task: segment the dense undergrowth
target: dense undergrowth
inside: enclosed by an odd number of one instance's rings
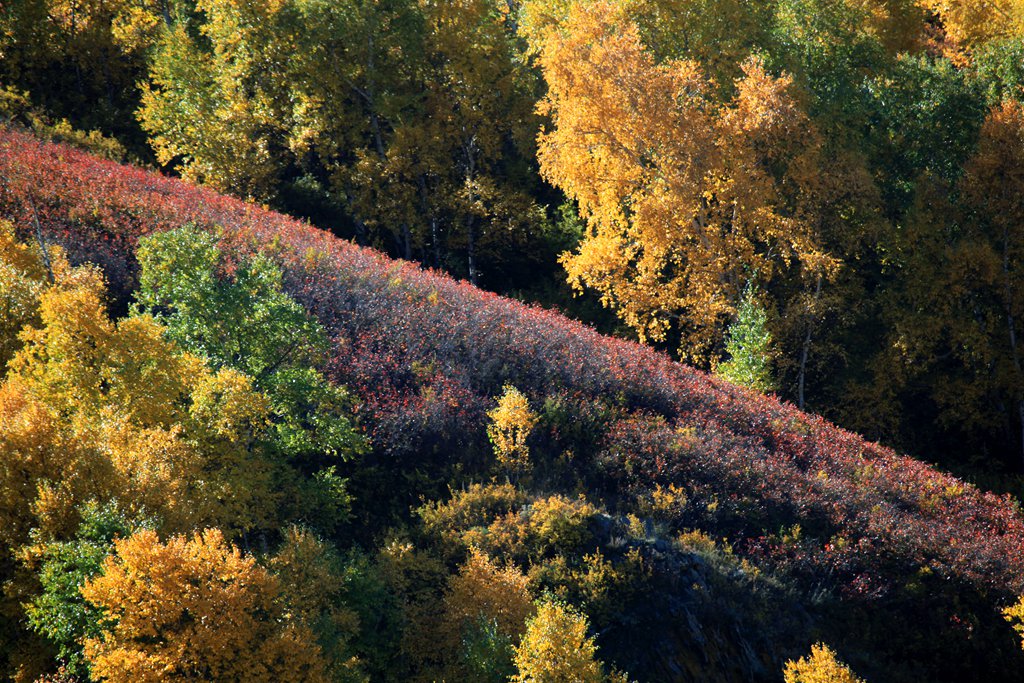
[[[63,246],[73,264],[91,262],[103,269],[114,315],[126,314],[139,280],[134,251],[141,237],[190,224],[219,236],[220,249],[232,264],[263,253],[281,268],[284,290],[314,316],[331,340],[324,373],[355,396],[357,418],[370,442],[370,453],[338,466],[353,500],[350,520],[329,539],[340,547],[358,546],[371,555],[397,535],[419,554],[436,587],[476,549],[525,571],[533,586],[579,606],[588,616],[602,659],[638,680],[776,680],[784,662],[823,639],[868,680],[1014,680],[1024,658],[1015,636],[999,612],[1024,590],[1024,520],[1012,499],[989,494],[782,403],[685,367],[646,347],[608,338],[554,313],[513,302],[354,245],[272,211],[7,129],[0,131],[0,217],[11,220],[24,237]],[[429,658],[412,656],[421,598],[395,590],[392,597],[405,606],[403,627],[366,622],[354,647],[372,678],[399,679],[431,675]],[[508,475],[512,484],[486,484],[501,475],[487,434],[488,415],[506,386],[522,392],[537,418],[525,438],[530,467]],[[402,650],[405,664],[387,664],[389,648]],[[382,641],[396,632],[405,633],[402,647]]]

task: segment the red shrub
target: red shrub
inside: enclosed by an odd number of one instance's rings
[[[921,567],[1006,598],[1024,590],[1024,522],[1011,499],[993,496],[772,399],[727,384],[678,364],[646,347],[605,337],[554,313],[516,303],[348,243],[295,220],[158,174],[110,163],[60,145],[42,143],[17,131],[0,130],[0,212],[27,229],[36,214],[48,238],[62,243],[76,260],[98,262],[122,296],[132,287],[133,247],[139,236],[190,222],[222,230],[227,247],[241,253],[261,249],[273,253],[284,267],[287,289],[310,309],[334,335],[336,352],[330,367],[335,379],[350,386],[362,399],[361,413],[375,440],[377,459],[393,458],[399,467],[428,447],[485,449],[484,412],[506,381],[536,401],[558,394],[615,406],[625,418],[608,425],[600,452],[590,454],[611,493],[672,481],[685,484],[704,511],[701,521],[729,534],[742,552],[800,573],[835,577],[849,595],[876,596]],[[778,528],[798,524],[805,530],[799,543],[780,538]]]

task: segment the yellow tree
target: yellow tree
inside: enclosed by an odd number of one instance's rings
[[[1022,637],[1022,647],[1024,647],[1024,596],[1014,604],[1005,608],[1002,613],[1005,619],[1010,622],[1015,632]]]
[[[515,650],[516,675],[511,679],[516,683],[602,683],[618,678],[605,676],[601,662],[597,658],[597,648],[593,638],[587,635],[588,625],[586,617],[569,608],[554,602],[543,602],[538,606],[537,613],[529,622],[521,642]]]
[[[18,335],[22,328],[35,320],[38,300],[46,279],[46,270],[40,253],[17,240],[12,223],[0,219],[0,372],[21,345]]]
[[[9,380],[0,386],[0,452],[4,453],[0,461],[0,541],[5,547],[14,549],[27,542],[32,527],[67,529],[72,527],[75,503],[91,497],[109,497],[116,490],[114,473],[105,458],[95,449],[75,438],[52,410],[33,396],[23,382]]]
[[[40,651],[31,635],[25,633],[23,603],[38,587],[37,579],[17,566],[16,562],[26,560],[21,547],[29,541],[31,528],[41,529],[43,534],[55,529],[73,529],[75,502],[91,498],[108,498],[116,489],[116,478],[106,458],[90,444],[81,442],[61,414],[34,392],[32,383],[14,373],[7,373],[0,386],[0,547],[6,549],[0,561],[0,580],[5,586],[0,608],[4,623],[0,656],[6,660],[9,672],[19,669],[18,676],[30,676],[37,668]],[[46,269],[38,251],[17,242],[9,225],[0,224],[0,341],[6,362],[23,345],[24,339],[17,334],[22,324],[40,324],[39,301],[47,296]],[[60,258],[59,251],[55,250],[49,255]]]
[[[261,525],[274,508],[270,496],[270,467],[257,445],[266,427],[269,405],[245,375],[227,368],[214,373],[198,358],[182,352],[164,337],[164,329],[145,315],[113,323],[106,314],[104,282],[96,268],[72,268],[58,251],[51,258],[54,282],[38,295],[38,325],[21,332],[22,347],[10,363],[10,372],[2,388],[0,436],[11,454],[0,471],[0,489],[13,502],[3,512],[26,518],[4,528],[24,542],[25,525],[40,527],[46,534],[59,535],[73,524],[75,507],[87,498],[119,497],[130,510],[146,509],[161,516],[169,528],[188,528],[197,523],[219,523],[236,530]]]
[[[837,659],[835,653],[826,645],[818,643],[812,646],[811,654],[807,657],[785,663],[784,676],[785,683],[864,683],[849,668]]]
[[[821,252],[807,223],[786,210],[784,199],[770,171],[772,147],[758,148],[779,132],[793,136],[806,121],[785,78],[770,78],[756,60],[746,63],[735,102],[717,108],[709,97],[707,81],[695,62],[680,60],[657,61],[643,46],[638,29],[607,1],[585,6],[575,5],[559,29],[548,32],[539,60],[550,90],[540,109],[551,115],[552,127],[540,136],[539,157],[543,175],[577,201],[589,228],[577,252],[562,257],[572,285],[594,287],[610,307],[645,340],[664,341],[672,330],[681,335],[686,357],[704,361],[720,338],[722,325],[733,316],[744,285],[750,277],[770,278],[776,269],[796,264],[810,271],[827,271],[832,261]]]
[[[498,461],[505,469],[515,472],[527,469],[529,465],[529,448],[527,440],[539,419],[530,407],[527,397],[514,387],[506,386],[495,407],[487,414],[490,421],[487,427],[487,434],[492,443]]]
[[[444,601],[444,615],[441,632],[446,648],[456,659],[451,669],[452,679],[462,679],[507,681],[513,670],[511,666],[512,648],[518,644],[526,628],[527,621],[536,611],[528,589],[529,579],[514,566],[498,567],[486,554],[473,547],[458,574],[450,577]]]
[[[195,7],[207,20],[199,26],[199,34],[186,23],[177,23],[162,33],[149,62],[151,82],[143,85],[139,119],[161,164],[183,159],[182,171],[185,176],[237,194],[264,199],[272,197],[289,154],[285,140],[289,114],[287,91],[289,59],[298,49],[293,31],[286,20],[293,15],[283,2],[236,2],[228,0],[200,0]]]
[[[420,130],[420,147],[415,154],[424,161],[424,192],[429,195],[430,214],[442,223],[431,227],[444,247],[465,255],[465,272],[474,285],[481,281],[485,251],[504,236],[520,234],[540,221],[540,211],[529,196],[506,178],[509,164],[516,162],[515,148],[528,152],[536,126],[532,74],[516,56],[514,18],[504,3],[487,0],[460,0],[452,2],[421,1],[426,26],[425,45],[429,67],[423,74],[425,93]]]
[[[499,568],[486,554],[473,547],[458,574],[450,578],[445,601],[448,620],[460,626],[467,620],[475,620],[481,615],[496,622],[500,630],[517,640],[525,631],[527,619],[535,613],[536,609],[531,599],[528,587],[529,579],[513,566]]]
[[[103,610],[107,623],[102,635],[85,641],[85,654],[94,677],[114,683],[176,680],[291,681],[327,681],[321,654],[311,631],[293,620],[279,599],[281,587],[275,576],[225,541],[219,530],[210,529],[187,538],[179,535],[163,543],[153,531],[141,531],[128,538],[115,541],[115,553],[104,562],[102,574],[87,582],[81,591],[86,600]]]
[[[104,327],[105,317],[99,319],[96,326],[78,324],[99,312],[88,294],[103,286],[97,274],[89,269],[72,269],[60,253],[52,253],[55,284],[37,291],[30,315],[42,326],[25,329],[18,337],[23,346],[10,362],[10,371],[0,388],[0,443],[4,456],[0,464],[0,518],[3,522],[0,536],[14,548],[24,543],[30,527],[63,527],[72,522],[74,504],[87,496],[107,497],[117,490],[116,478],[109,462],[93,443],[79,437],[79,431],[70,424],[75,401],[88,401],[96,388],[84,367],[95,366],[102,351],[91,348],[89,338],[76,338],[76,333]],[[61,360],[48,370],[32,361],[42,345],[51,342],[60,356],[75,355],[82,362],[77,368]],[[50,339],[42,339],[51,323],[57,324]],[[54,400],[58,393],[67,400]]]
[[[938,15],[948,36],[957,43],[966,47],[975,47],[990,40],[1024,35],[1024,3],[1019,0],[920,0],[922,6]]]

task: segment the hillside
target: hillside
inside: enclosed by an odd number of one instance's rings
[[[608,338],[552,312],[533,308],[356,246],[285,216],[178,181],[5,129],[0,132],[0,213],[29,238],[37,221],[47,242],[63,246],[73,263],[93,262],[104,270],[115,314],[126,312],[139,275],[133,252],[140,237],[190,224],[219,233],[222,250],[236,261],[256,252],[268,254],[283,271],[285,290],[322,324],[332,340],[327,376],[354,392],[372,451],[343,466],[354,501],[348,537],[369,548],[390,529],[409,522],[411,508],[455,494],[493,472],[486,415],[507,384],[519,389],[544,416],[531,441],[532,475],[521,482],[531,495],[581,494],[603,510],[590,521],[595,545],[614,555],[616,543],[640,547],[651,576],[646,597],[632,596],[605,620],[597,641],[603,657],[639,680],[776,680],[784,659],[802,654],[818,639],[828,642],[868,680],[1013,680],[1024,660],[1017,640],[999,612],[1024,592],[1024,519],[1014,502],[982,491],[774,399],[727,384],[636,344]],[[659,517],[641,505],[657,491],[680,490],[680,504]],[[615,540],[630,514],[644,528],[631,541]],[[720,543],[708,549],[693,541],[695,529]]]

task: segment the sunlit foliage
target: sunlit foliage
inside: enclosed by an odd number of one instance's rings
[[[754,297],[753,292],[748,290],[738,308],[735,322],[729,327],[725,344],[728,360],[716,366],[716,374],[732,382],[764,392],[771,391],[774,385],[771,367],[771,361],[773,352],[771,334],[767,327],[767,316]]]
[[[448,647],[457,653],[454,676],[461,671],[463,676],[479,681],[506,681],[514,671],[512,664],[513,647],[518,644],[526,629],[527,620],[534,614],[535,608],[528,587],[528,578],[512,566],[500,568],[479,550],[471,549],[469,556],[457,574],[449,580],[444,600],[445,610],[443,633],[448,640]]]
[[[529,466],[529,448],[527,441],[538,420],[537,415],[531,410],[527,397],[514,387],[506,386],[495,407],[488,414],[490,421],[487,432],[499,462],[506,469],[513,472],[525,469]]]
[[[1022,647],[1024,647],[1024,598],[1003,610],[1003,615],[1006,620],[1012,624],[1013,628],[1022,638]]]
[[[862,683],[860,679],[845,665],[836,658],[836,654],[826,645],[818,643],[812,646],[810,655],[795,661],[787,662],[784,672],[785,683]]]
[[[141,240],[138,255],[141,267],[138,310],[150,314],[167,328],[168,338],[204,358],[213,368],[230,368],[244,373],[268,398],[275,443],[286,456],[294,458],[316,452],[347,459],[365,447],[349,418],[351,402],[346,391],[328,382],[318,370],[328,346],[325,333],[297,302],[282,291],[281,272],[266,256],[259,255],[230,266],[222,256],[215,237],[190,226]]]
[[[536,616],[530,619],[522,641],[515,651],[516,675],[511,679],[517,683],[555,683],[571,681],[582,683],[603,683],[607,680],[602,670],[593,638],[587,635],[588,625],[585,617],[558,603],[548,601],[539,603]]]
[[[114,554],[104,562],[101,574],[84,585],[81,595],[104,614],[101,634],[85,639],[85,654],[93,675],[107,681],[158,681],[168,677],[239,680],[326,681],[322,656],[309,629],[289,615],[280,600],[281,583],[251,558],[226,542],[218,530],[206,530],[191,537],[175,536],[162,543],[153,531],[142,531],[114,542]]]
[[[952,39],[966,46],[973,47],[992,39],[1024,35],[1024,5],[1018,0],[922,0],[921,4],[938,15],[943,27]]]
[[[770,76],[757,59],[746,61],[735,99],[724,107],[715,106],[699,64],[684,59],[658,63],[642,44],[637,27],[607,2],[572,7],[564,25],[546,42],[539,61],[550,89],[541,107],[552,116],[552,127],[541,136],[538,159],[545,177],[577,201],[590,227],[577,252],[563,258],[571,283],[597,288],[606,303],[644,339],[664,340],[671,330],[683,335],[682,355],[699,359],[713,349],[723,321],[735,313],[746,271],[770,278],[773,269],[797,263],[813,272],[824,272],[832,264],[801,217],[788,213],[778,183],[764,168],[786,143],[810,128],[805,114],[791,91],[792,78]]]

